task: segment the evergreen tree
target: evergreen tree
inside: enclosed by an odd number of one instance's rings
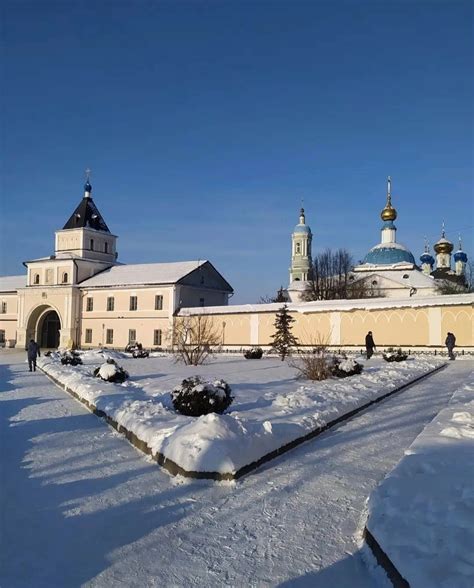
[[[290,316],[286,303],[278,312],[276,316],[274,325],[275,327],[275,332],[271,337],[273,340],[271,344],[272,348],[280,355],[282,361],[284,361],[285,357],[291,354],[291,348],[297,346],[298,344],[296,337],[291,333],[292,324],[296,320]]]

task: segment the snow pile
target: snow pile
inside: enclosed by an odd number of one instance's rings
[[[468,383],[454,394],[447,408],[443,409],[416,439],[397,466],[370,497],[367,527],[402,576],[407,580],[411,587],[440,587],[472,588],[474,575],[474,387],[474,371]]]
[[[41,358],[39,365],[45,372],[134,434],[149,446],[153,454],[160,454],[188,471],[217,472],[224,474],[231,474],[290,443],[307,435],[337,418],[382,396],[393,390],[418,378],[444,363],[438,358],[413,359],[399,364],[387,364],[381,360],[371,362],[360,376],[301,384],[295,368],[277,359],[263,359],[257,362],[249,362],[243,358],[218,358],[211,364],[194,368],[208,381],[217,381],[216,372],[230,384],[235,397],[230,413],[197,418],[183,415],[174,410],[170,393],[189,373],[187,366],[177,365],[171,357],[150,358],[147,362],[137,362],[132,359],[121,361],[132,373],[131,379],[121,384],[107,383],[91,376],[91,368],[86,366],[71,367],[58,365],[56,357]]]

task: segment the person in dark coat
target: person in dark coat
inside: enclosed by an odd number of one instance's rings
[[[449,357],[450,360],[454,360],[455,358],[453,351],[454,347],[455,347],[456,339],[454,334],[450,332],[448,332],[446,337],[445,344],[447,348]]]
[[[365,342],[367,358],[368,360],[373,354],[374,350],[376,347],[372,334],[372,331],[369,331],[365,338]]]
[[[41,355],[39,345],[32,338],[28,345],[27,350],[27,354],[29,369],[29,371],[36,371],[36,363],[37,357]]]

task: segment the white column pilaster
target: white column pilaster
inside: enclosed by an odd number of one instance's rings
[[[439,307],[429,307],[428,310],[428,322],[429,328],[428,345],[434,345],[441,346],[443,341],[442,326],[442,309]]]

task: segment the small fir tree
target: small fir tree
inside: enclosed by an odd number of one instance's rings
[[[271,344],[272,348],[280,355],[282,361],[284,361],[285,357],[291,354],[291,348],[297,346],[298,344],[296,337],[291,333],[292,324],[296,320],[290,316],[286,303],[278,312],[276,316],[274,325],[276,330],[272,337],[273,340]]]

